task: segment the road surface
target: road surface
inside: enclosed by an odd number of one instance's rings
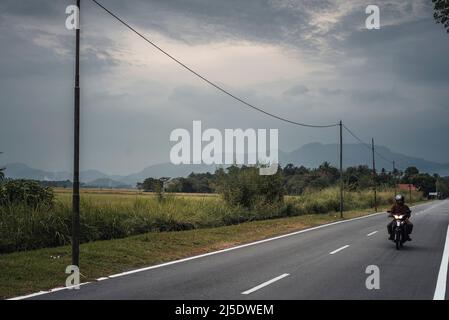
[[[448,243],[443,254],[448,235],[449,213],[449,201],[436,201],[412,207],[412,220],[415,227],[411,242],[407,242],[403,250],[397,251],[393,243],[387,240],[386,224],[389,220],[386,213],[330,225],[239,248],[127,274],[123,274],[82,285],[79,290],[62,290],[28,297],[32,299],[243,299],[395,299],[449,299],[447,277],[447,257],[449,253]],[[378,267],[380,288],[368,290],[365,283],[368,276],[366,270],[371,264]]]

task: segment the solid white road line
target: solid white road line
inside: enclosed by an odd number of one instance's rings
[[[374,231],[368,234],[367,235],[368,237],[377,233],[379,231]]]
[[[368,218],[378,216],[387,212],[378,212],[363,216],[350,219],[346,220],[338,221],[301,230],[287,234],[274,237],[233,247],[195,256],[190,257],[172,261],[165,263],[160,264],[133,270],[121,273],[108,276],[107,278],[114,278],[145,271],[188,261],[204,257],[234,250],[255,245],[299,234],[323,228],[330,226]],[[23,299],[31,296],[45,294],[52,292],[50,291],[43,291],[26,296],[17,297],[11,299]],[[426,204],[420,204],[410,208],[427,205]]]
[[[49,291],[42,291],[35,293],[34,293],[27,295],[16,297],[8,299],[6,300],[20,300],[29,298],[46,294],[50,293],[64,290],[71,289],[78,290],[73,288],[77,286],[77,285],[73,285],[73,286],[64,287],[60,287],[48,290]],[[91,282],[83,282],[85,283],[80,283],[78,286],[82,286],[86,284],[88,284]]]
[[[101,277],[97,279],[95,280],[97,281],[101,281],[109,279],[108,277]]]
[[[349,247],[349,245],[346,245],[329,253],[331,255],[335,254],[336,253]]]
[[[437,282],[434,295],[433,300],[444,300],[445,298],[448,267],[449,257],[449,225],[447,231],[445,244],[443,252],[442,259],[438,275]]]
[[[258,290],[275,282],[285,277],[289,276],[290,275],[286,273],[263,283],[253,288],[243,292],[240,294],[247,295]]]

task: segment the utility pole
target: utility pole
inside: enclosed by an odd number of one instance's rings
[[[374,144],[374,140],[372,137],[372,153],[373,171],[373,176],[374,194],[374,204],[375,210],[377,213],[377,194],[376,181],[376,177],[375,160]]]
[[[441,198],[440,197],[438,193],[438,181],[440,178],[441,177],[437,177],[435,180],[435,191],[437,195],[436,196],[437,199]]]
[[[409,201],[411,204],[412,200],[412,184],[409,183]]]
[[[344,187],[343,176],[343,138],[342,127],[342,123],[341,119],[339,123],[340,129],[340,218],[343,218],[344,203],[342,202],[344,201],[343,196]]]
[[[396,196],[397,192],[397,188],[396,173],[395,162],[393,159],[393,174],[394,190],[394,196]]]
[[[80,99],[79,66],[80,44],[80,0],[77,0],[78,14],[78,18],[76,32],[76,48],[75,71],[74,105],[74,162],[73,181],[72,204],[72,265],[79,266],[79,242],[80,220],[80,205],[79,182],[79,147],[80,125]]]

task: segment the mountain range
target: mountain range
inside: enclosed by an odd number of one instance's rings
[[[169,163],[163,163],[149,166],[138,172],[127,175],[109,175],[98,170],[84,170],[80,172],[80,180],[87,185],[99,187],[133,187],[148,177],[184,177],[193,172],[197,173],[214,172],[218,166],[201,164],[197,165],[176,165]],[[339,144],[309,143],[291,152],[279,152],[279,161],[282,166],[291,163],[297,166],[302,165],[313,169],[326,161],[337,168],[339,164]],[[392,168],[392,163],[388,159],[395,160],[396,168],[403,170],[410,166],[416,166],[420,171],[432,174],[436,173],[442,176],[449,176],[449,163],[439,163],[394,152],[383,146],[376,146],[376,169],[384,168],[389,172]],[[4,165],[6,177],[17,179],[21,178],[52,181],[72,180],[72,173],[64,171],[53,172],[32,168],[22,163],[12,163]],[[372,154],[369,146],[361,144],[343,144],[343,159],[344,167],[360,165],[372,166]]]

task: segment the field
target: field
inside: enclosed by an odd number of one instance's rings
[[[117,239],[150,232],[180,231],[225,226],[245,222],[311,214],[332,214],[339,210],[339,188],[330,188],[324,190],[299,196],[287,196],[282,204],[270,205],[261,205],[251,209],[227,205],[219,195],[203,194],[167,194],[162,201],[150,193],[142,193],[135,190],[110,190],[88,189],[81,192],[81,226],[80,239],[82,243],[100,240]],[[1,228],[0,245],[0,253],[4,253],[65,245],[70,243],[71,217],[71,197],[70,190],[57,189],[54,207],[42,207],[34,209],[20,204],[0,208],[0,224]],[[359,210],[373,207],[373,194],[369,191],[345,193],[345,210]],[[391,190],[378,192],[378,206],[391,203],[393,194]],[[419,194],[415,193],[414,200],[420,200]]]

